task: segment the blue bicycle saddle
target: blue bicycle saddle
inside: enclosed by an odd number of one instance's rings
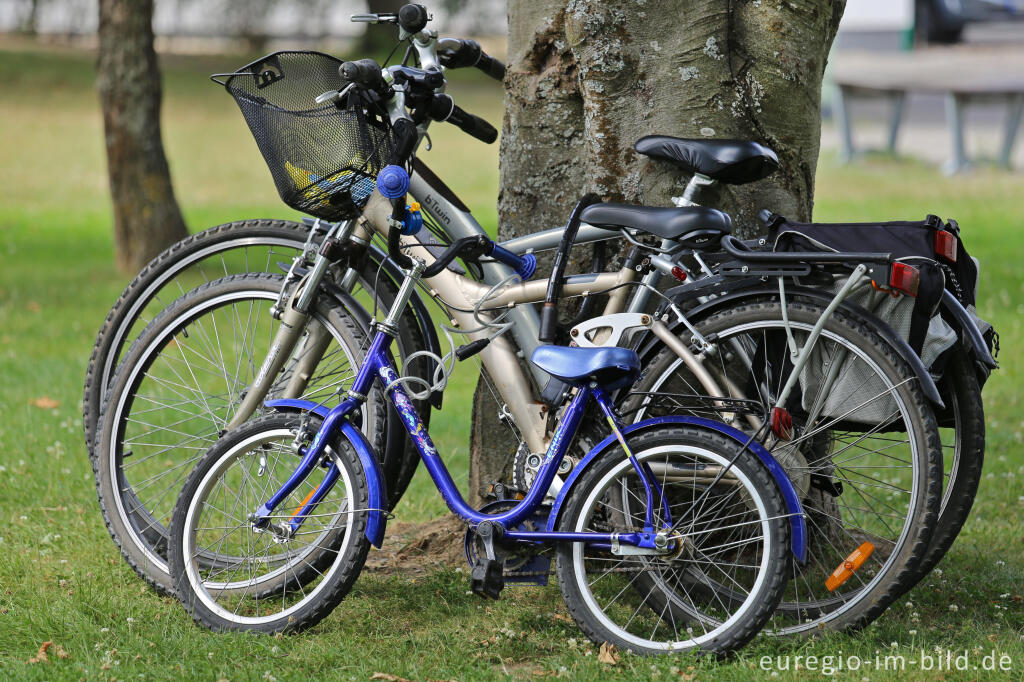
[[[548,345],[536,348],[531,357],[532,363],[554,377],[572,386],[581,386],[595,380],[605,390],[614,390],[631,385],[640,375],[640,364],[636,351],[619,347],[585,348]]]

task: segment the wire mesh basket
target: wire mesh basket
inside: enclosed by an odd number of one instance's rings
[[[377,174],[390,160],[394,144],[390,121],[384,113],[348,98],[349,105],[316,104],[316,98],[325,92],[343,89],[344,84],[337,70],[343,61],[326,54],[309,51],[281,51],[269,55],[242,67],[234,73],[215,75],[212,80],[223,85],[236,101],[272,174],[281,199],[292,208],[323,219],[334,221],[356,217],[374,191]]]

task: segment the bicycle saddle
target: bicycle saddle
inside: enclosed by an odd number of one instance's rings
[[[554,377],[572,386],[581,386],[595,380],[605,390],[614,390],[633,384],[639,376],[640,365],[637,353],[630,349],[614,347],[587,348],[548,345],[537,347],[530,358],[532,363]]]
[[[608,228],[622,227],[635,229],[667,239],[675,240],[688,248],[697,248],[730,233],[732,228],[731,218],[725,213],[716,209],[701,206],[683,207],[650,207],[608,203],[597,203],[589,206],[582,211],[580,217],[582,221],[594,226]]]
[[[774,151],[756,142],[732,140],[697,140],[658,135],[644,136],[635,143],[635,151],[648,157],[671,162],[692,173],[699,173],[726,184],[743,184],[759,180],[773,173],[779,167],[779,160]]]

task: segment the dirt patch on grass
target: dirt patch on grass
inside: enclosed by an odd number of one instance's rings
[[[422,574],[442,568],[464,567],[468,566],[464,551],[465,523],[456,516],[451,514],[427,522],[419,523],[392,521],[388,523],[382,549],[370,551],[364,569],[379,574]]]

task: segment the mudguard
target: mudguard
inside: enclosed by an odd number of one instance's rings
[[[795,488],[782,467],[764,447],[739,430],[720,422],[704,418],[680,415],[651,418],[623,427],[622,431],[624,435],[667,424],[681,424],[708,428],[734,440],[741,445],[747,445],[766,467],[779,486],[789,515],[791,530],[791,548],[794,555],[801,563],[805,562],[807,537],[806,523],[800,500]],[[609,435],[589,451],[585,457],[576,465],[563,485],[549,513],[546,530],[555,531],[563,503],[573,488],[576,481],[592,460],[616,440],[615,435]]]
[[[944,290],[942,296],[940,305],[942,309],[948,312],[964,335],[978,360],[986,366],[992,369],[996,368],[998,365],[992,356],[982,334],[977,325],[975,320],[971,315],[949,290]]]
[[[346,420],[340,420],[342,434],[346,437],[356,451],[364,470],[367,481],[369,512],[365,534],[368,540],[376,547],[380,548],[384,535],[386,520],[386,496],[383,479],[373,449],[361,432]],[[330,410],[326,407],[312,401],[293,399],[268,400],[264,405],[279,412],[311,412],[325,419]]]
[[[928,371],[920,357],[913,351],[908,342],[877,316],[860,306],[843,301],[838,308],[854,317],[858,317],[872,327],[910,365],[926,397],[940,409],[945,408],[934,379]],[[778,297],[778,288],[756,288],[724,295],[697,306],[686,312],[686,317],[692,321],[715,312],[722,308],[734,307],[740,299],[760,297]],[[661,341],[648,331],[640,340],[637,350],[643,364],[650,360]],[[804,287],[789,287],[786,296],[795,295],[818,300],[825,304],[831,301],[834,296],[830,292]],[[681,333],[686,327],[679,323],[670,327],[673,332]]]

